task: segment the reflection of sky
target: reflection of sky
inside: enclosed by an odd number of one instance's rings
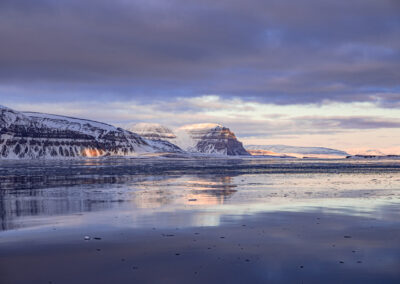
[[[171,176],[151,176],[121,185],[103,185],[50,188],[33,190],[34,194],[28,190],[9,191],[2,195],[3,211],[3,229],[58,223],[62,226],[102,225],[129,227],[176,227],[217,226],[228,220],[237,220],[246,216],[266,212],[288,211],[301,212],[318,210],[322,212],[359,216],[372,216],[379,219],[390,219],[398,216],[392,212],[393,206],[398,205],[400,198],[400,173],[324,174],[314,174],[249,174],[233,176],[220,174]]]

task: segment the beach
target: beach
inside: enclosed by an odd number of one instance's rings
[[[184,160],[180,161],[158,160],[97,159],[91,160],[38,163],[12,162],[4,163],[1,169],[1,186],[0,283],[289,283],[350,283],[397,283],[400,279],[400,168],[397,160],[366,161],[322,160],[301,161],[297,160],[239,159]]]

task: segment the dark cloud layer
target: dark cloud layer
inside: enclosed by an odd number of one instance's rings
[[[355,101],[372,101],[386,107],[399,107],[400,79],[400,2],[396,0],[297,0],[200,1],[180,0],[84,0],[1,0],[0,5],[0,93],[2,100],[6,95],[25,100],[41,100],[130,99],[135,98],[146,101],[151,99],[216,94],[281,104],[294,103],[318,103],[327,100],[350,102]]]

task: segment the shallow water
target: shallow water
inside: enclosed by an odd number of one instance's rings
[[[5,283],[107,283],[114,281],[118,283],[193,283],[229,281],[235,283],[263,283],[267,282],[314,283],[328,282],[399,283],[400,277],[400,160],[306,160],[246,159],[99,159],[72,161],[46,161],[28,162],[2,161],[0,165],[0,279]],[[15,268],[21,265],[27,268],[21,273]],[[66,263],[74,263],[65,270]],[[96,236],[102,240],[92,239]]]

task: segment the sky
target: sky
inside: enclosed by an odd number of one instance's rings
[[[400,0],[223,0],[213,1],[169,0],[1,0],[0,8],[0,104],[19,110],[37,111],[93,119],[118,125],[134,122],[156,122],[174,127],[190,123],[214,122],[226,125],[246,144],[284,144],[302,146],[323,146],[358,152],[364,149],[379,149],[387,153],[400,153]]]

